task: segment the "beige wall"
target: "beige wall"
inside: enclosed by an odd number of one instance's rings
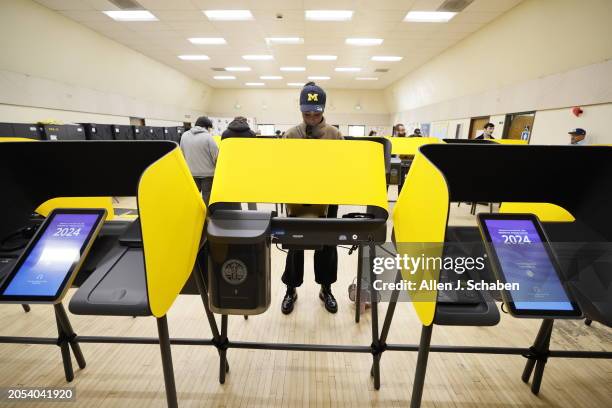
[[[254,117],[259,124],[275,124],[282,130],[301,122],[301,115],[299,109],[299,98],[300,88],[294,89],[256,89],[248,90],[226,89],[215,89],[212,94],[208,111],[211,116],[228,117],[239,116]],[[365,127],[388,126],[390,122],[389,113],[382,91],[362,90],[348,90],[326,89],[327,99],[325,116],[328,123],[344,125],[367,125]],[[358,110],[355,108],[358,104],[362,108]],[[239,104],[240,108],[236,108]]]
[[[587,134],[587,144],[612,144],[612,103],[588,106],[582,106],[584,113],[578,118],[572,113],[570,108],[551,110],[538,111],[535,116],[533,131],[530,144],[549,144],[560,145],[569,144],[570,140],[568,131],[575,128],[582,128],[586,130]]]
[[[211,88],[143,55],[117,43],[73,21],[30,0],[1,0],[0,8],[0,104],[126,117],[132,116],[171,121],[182,122],[187,114],[193,118],[207,109]],[[5,118],[10,109],[0,105],[0,114]]]
[[[392,117],[405,122],[431,122],[533,110],[560,108],[577,104],[594,104],[612,101],[612,30],[612,0],[526,0],[472,35],[447,50],[385,90]]]

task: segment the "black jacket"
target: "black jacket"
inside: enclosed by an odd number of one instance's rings
[[[255,133],[251,130],[247,122],[238,120],[233,120],[228,126],[228,128],[222,133],[221,138],[222,140],[229,137],[255,137]]]

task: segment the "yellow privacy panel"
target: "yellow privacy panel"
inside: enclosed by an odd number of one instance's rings
[[[45,217],[53,210],[57,208],[103,208],[107,210],[106,221],[114,219],[114,211],[111,197],[57,197],[49,200],[40,205],[35,211],[39,214]]]
[[[400,256],[419,257],[438,257],[442,256],[449,206],[449,193],[443,175],[424,155],[420,154],[415,157],[393,212],[394,233],[397,251]],[[412,272],[402,271],[403,280],[416,282],[416,290],[409,292],[413,305],[418,316],[424,325],[430,325],[433,321],[435,313],[437,294],[437,290],[420,289],[423,282],[438,281],[439,271],[434,262]]]
[[[548,203],[537,203],[515,202],[505,202],[501,204],[499,211],[501,213],[534,213],[542,222],[572,222],[576,219],[565,209],[557,205]]]
[[[157,317],[165,315],[187,280],[193,268],[201,239],[206,212],[206,208],[197,189],[179,148],[178,147],[151,165],[143,174],[139,183],[138,198],[144,250],[148,297],[151,313]]]
[[[217,145],[218,147],[221,141],[221,136],[219,135],[216,135],[212,136],[213,139]]]
[[[441,143],[440,139],[433,137],[390,137],[389,139],[392,143],[392,154],[399,155],[415,155],[419,147],[423,145],[437,143]]]
[[[26,141],[28,142],[32,142],[36,141],[36,140],[28,138],[12,137],[1,137],[1,134],[0,136],[0,142],[22,142]]]
[[[278,139],[230,138],[224,140],[217,163],[210,202],[250,202],[271,203],[375,205],[387,211],[387,201],[383,145],[377,142],[350,140]]]
[[[513,139],[492,139],[492,141],[499,144],[508,145],[528,145],[528,141],[527,140]]]

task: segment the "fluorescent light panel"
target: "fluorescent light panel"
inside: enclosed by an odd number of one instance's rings
[[[178,58],[182,60],[191,61],[198,61],[209,60],[210,58],[206,55],[200,54],[202,55],[192,54],[190,55],[179,55]]]
[[[286,84],[289,86],[297,86],[301,87],[305,85],[305,83],[299,82],[290,82]]]
[[[355,67],[339,67],[335,68],[335,71],[340,72],[357,72],[361,71],[361,68]]]
[[[249,67],[237,66],[232,66],[230,67],[225,67],[225,70],[231,72],[242,72],[251,71],[251,68]]]
[[[244,55],[241,57],[245,60],[256,60],[260,61],[267,60],[272,60],[275,58],[271,55],[267,55],[263,54],[261,55]]]
[[[331,78],[328,76],[308,76],[308,79],[311,80],[328,80]]]
[[[407,13],[403,21],[410,22],[419,22],[440,23],[447,22],[451,20],[457,13],[453,12],[425,11],[411,11]]]
[[[265,39],[268,44],[302,44],[304,43],[304,39],[299,37],[269,37]]]
[[[191,43],[199,45],[219,45],[226,44],[226,40],[224,38],[212,37],[197,37],[193,38],[188,39]]]
[[[247,86],[263,86],[266,84],[262,82],[248,82],[244,84]]]
[[[307,58],[308,60],[323,61],[332,61],[337,60],[337,56],[333,55],[308,55]]]
[[[103,11],[107,16],[117,21],[131,22],[142,21],[158,21],[157,17],[153,15],[150,11],[146,10],[115,10],[113,11]]]
[[[203,12],[209,20],[214,21],[239,21],[254,20],[253,16],[250,10],[204,10]]]
[[[376,77],[357,77],[356,80],[365,81],[375,81],[379,79]]]
[[[237,78],[234,76],[228,76],[223,75],[219,76],[214,76],[213,78],[216,80],[234,80]]]
[[[304,67],[288,66],[286,67],[281,67],[280,69],[281,71],[290,72],[302,72],[306,70],[306,68]]]
[[[281,76],[260,76],[260,79],[265,80],[279,80],[284,78]]]
[[[305,10],[305,19],[312,21],[349,21],[352,19],[353,11],[351,10]]]
[[[374,61],[395,62],[400,61],[404,58],[400,56],[374,56],[370,59],[373,61]]]
[[[345,43],[349,45],[364,46],[371,46],[380,45],[383,43],[383,39],[373,38],[346,38]]]

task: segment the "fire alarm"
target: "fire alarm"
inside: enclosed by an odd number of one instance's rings
[[[581,107],[576,106],[572,108],[572,113],[577,117],[581,116],[583,112],[583,109],[582,111]]]

